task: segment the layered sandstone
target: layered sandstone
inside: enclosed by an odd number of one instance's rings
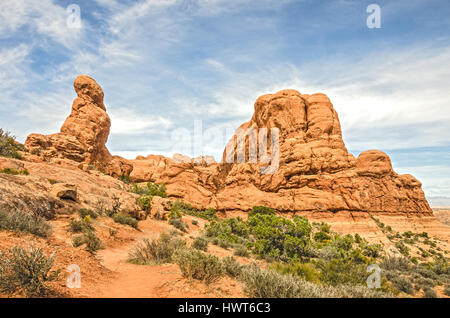
[[[71,113],[62,126],[59,133],[49,135],[35,134],[30,134],[25,143],[26,148],[33,154],[46,161],[56,158],[63,159],[67,159],[78,163],[95,164],[100,168],[106,170],[112,175],[119,176],[123,174],[127,175],[131,172],[132,168],[125,159],[111,155],[105,145],[109,135],[111,122],[103,102],[104,94],[102,89],[98,83],[90,77],[85,75],[81,75],[76,78],[74,82],[74,88],[77,95],[73,103]]]
[[[294,90],[285,90],[277,93],[261,96],[256,101],[254,114],[249,121],[241,125],[229,143],[227,148],[235,151],[232,163],[227,163],[227,152],[224,152],[223,160],[220,164],[199,165],[194,162],[181,162],[160,156],[151,156],[132,161],[134,169],[130,176],[136,181],[150,181],[167,184],[169,197],[182,198],[199,207],[213,207],[221,211],[249,211],[254,205],[265,205],[284,212],[329,212],[346,211],[418,213],[428,214],[432,213],[421,188],[421,183],[410,175],[398,175],[393,169],[388,155],[378,150],[363,151],[356,159],[347,150],[343,141],[338,115],[328,97],[323,94],[303,95]],[[266,128],[268,132],[273,128],[279,128],[279,164],[273,173],[265,174],[261,170],[268,165],[258,160],[251,162],[249,154],[250,144],[249,138],[240,138],[241,134],[253,129],[256,133],[256,140],[259,140],[260,128]],[[237,149],[242,146],[246,150],[244,162],[238,162]],[[272,148],[269,140],[268,147],[270,156]]]
[[[348,151],[343,141],[339,118],[329,98],[323,94],[306,95],[294,90],[284,90],[274,94],[263,95],[255,101],[253,118],[239,127],[225,149],[222,162],[217,163],[209,156],[192,159],[178,154],[172,159],[156,155],[142,156],[130,161],[111,156],[105,145],[109,134],[110,121],[103,103],[103,90],[93,79],[87,76],[78,76],[73,85],[78,96],[73,103],[72,112],[63,125],[60,133],[47,136],[32,133],[27,139],[26,147],[41,159],[67,166],[72,162],[87,171],[86,164],[93,164],[114,176],[129,175],[134,182],[144,182],[149,181],[166,184],[169,198],[184,199],[199,208],[213,207],[220,211],[248,211],[255,205],[269,206],[281,212],[331,212],[346,211],[432,214],[431,210],[426,200],[419,181],[410,175],[399,175],[393,169],[388,155],[378,150],[364,151],[356,158]],[[250,155],[250,150],[258,146],[252,140],[261,141],[264,134],[268,134],[267,157],[273,159],[269,163],[263,160],[264,150],[260,145],[259,156]]]

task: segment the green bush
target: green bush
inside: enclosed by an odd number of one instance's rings
[[[217,238],[213,238],[211,242],[215,245],[220,247],[224,249],[227,249],[233,246],[233,244],[228,241],[221,239]]]
[[[320,280],[325,283],[330,285],[335,286],[343,284],[358,285],[364,285],[369,274],[366,273],[367,264],[359,264],[349,259],[333,259],[329,261],[323,261],[321,260],[317,262],[317,266],[320,271]]]
[[[275,215],[275,210],[264,206],[254,206],[251,211],[250,211],[248,215],[249,217],[253,216],[257,214],[270,215]]]
[[[313,264],[309,263],[292,262],[287,264],[288,263],[280,263],[278,262],[273,264],[268,268],[281,274],[286,275],[299,276],[308,281],[315,283],[321,283],[320,277],[320,273]]]
[[[18,232],[25,232],[33,234],[37,236],[43,237],[47,237],[51,234],[52,230],[52,226],[42,217],[24,213],[25,212],[19,211],[12,211],[0,210],[0,229]]]
[[[79,220],[72,219],[69,225],[69,231],[75,233],[81,233],[79,232],[86,233],[95,230],[93,226],[85,219]]]
[[[183,250],[177,250],[174,255],[174,261],[179,267],[182,273],[183,277],[204,281],[205,283],[209,284],[217,280],[223,276],[225,272],[222,264],[220,260],[215,256],[206,254],[198,250],[187,249]]]
[[[88,216],[90,216],[92,218],[97,218],[98,216],[98,214],[92,210],[90,209],[85,209],[83,208],[78,211],[79,216],[83,219]]]
[[[407,278],[403,276],[399,276],[397,275],[393,277],[390,280],[398,290],[402,291],[408,294],[413,295],[414,293],[414,289],[410,279]]]
[[[429,287],[426,287],[423,289],[424,293],[424,298],[437,298],[437,296],[435,290]]]
[[[450,296],[450,285],[446,285],[444,289],[444,294],[448,296]]]
[[[85,249],[87,251],[93,254],[93,252],[94,254],[97,250],[105,248],[102,242],[96,235],[93,231],[90,231],[84,234],[84,244],[86,244]]]
[[[296,216],[291,220],[271,214],[258,214],[249,217],[247,223],[249,230],[255,239],[253,246],[254,253],[264,257],[268,257],[287,259],[294,257],[295,255],[299,257],[308,255],[308,250],[310,241],[311,227],[307,218],[300,216]]]
[[[148,182],[145,187],[142,187],[135,184],[131,187],[130,192],[135,193],[140,195],[153,196],[159,196],[165,198],[167,197],[165,184],[161,184],[159,185],[152,182]]]
[[[231,256],[228,256],[222,260],[223,267],[226,274],[230,276],[235,278],[239,277],[242,272],[242,270],[243,266],[240,265],[236,260],[236,259]]]
[[[91,253],[91,254],[95,254],[96,251],[104,248],[103,242],[98,238],[94,231],[90,230],[82,234],[74,236],[72,239],[72,243],[74,247],[78,247],[85,244],[85,250]]]
[[[29,171],[26,169],[22,169],[18,170],[11,168],[5,168],[1,170],[0,169],[0,173],[8,174],[13,175],[29,175]]]
[[[23,151],[24,149],[23,145],[20,144],[15,141],[15,136],[14,136],[0,128],[0,156],[4,157],[8,157],[16,159],[21,159],[21,155],[17,152],[19,151]]]
[[[315,241],[320,242],[327,242],[331,240],[332,238],[329,234],[323,231],[322,231],[315,233],[314,238]]]
[[[209,208],[205,210],[200,210],[196,209],[190,204],[186,202],[180,200],[176,200],[172,205],[170,210],[169,217],[181,218],[182,214],[189,215],[201,218],[208,220],[216,220],[217,218],[216,212],[214,208]]]
[[[242,218],[238,217],[239,218],[231,218],[220,221],[213,221],[205,227],[206,232],[206,236],[219,239],[231,243],[241,243],[243,240],[243,238],[248,238],[249,232],[246,222]]]
[[[338,297],[349,298],[369,298],[392,297],[392,295],[384,292],[370,289],[362,285],[352,285],[328,286],[315,284],[307,281],[301,278],[290,275],[283,275],[272,270],[263,270],[253,265],[244,267],[239,278],[244,284],[246,293],[252,297],[261,298],[334,298]]]
[[[169,263],[173,261],[173,255],[176,250],[185,248],[186,242],[169,234],[161,234],[159,238],[156,240],[151,241],[147,239],[145,239],[130,251],[128,261],[140,265]]]
[[[366,256],[376,258],[380,256],[381,255],[382,247],[380,244],[368,244],[364,246],[363,250],[363,254]]]
[[[138,228],[138,221],[134,218],[128,215],[121,213],[117,213],[112,215],[112,220],[113,218],[114,222],[126,225],[128,225],[136,229]]]
[[[388,256],[383,258],[382,262],[380,263],[380,267],[385,270],[395,270],[403,272],[408,272],[411,268],[411,264],[409,260],[405,257],[401,256],[400,257],[392,256]]]
[[[6,254],[0,253],[0,288],[1,292],[11,295],[18,293],[22,293],[29,297],[40,297],[47,296],[49,291],[47,286],[47,282],[57,279],[59,271],[51,271],[54,261],[54,253],[47,258],[42,249],[33,247],[27,249],[17,246],[8,250]]]
[[[122,174],[118,179],[123,182],[127,184],[131,183],[131,179],[129,175]]]
[[[169,220],[169,224],[173,225],[176,228],[183,232],[187,233],[188,231],[188,224],[182,221],[181,218],[172,218],[170,219]]]
[[[245,257],[249,257],[249,255],[250,255],[248,250],[245,246],[241,245],[238,245],[234,250],[234,255],[237,256]]]
[[[334,237],[333,244],[337,249],[341,249],[345,251],[349,251],[351,249],[354,242],[354,240],[351,234],[346,234],[348,235],[342,236],[337,235]]]
[[[201,237],[197,237],[193,242],[192,247],[198,250],[201,250],[206,252],[208,249],[208,241],[205,239]]]
[[[151,207],[151,205],[153,197],[148,195],[143,195],[137,199],[137,203],[142,209],[146,211],[150,211]]]

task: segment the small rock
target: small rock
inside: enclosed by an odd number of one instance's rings
[[[58,184],[54,184],[50,192],[50,193],[59,198],[63,199],[67,199],[71,200],[76,201],[77,195],[77,189],[76,185],[64,183],[56,183]]]

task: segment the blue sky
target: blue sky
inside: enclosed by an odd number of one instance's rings
[[[203,129],[235,128],[252,116],[254,102],[259,95],[291,87],[303,93],[323,92],[329,96],[339,114],[347,148],[356,156],[363,150],[380,149],[389,154],[397,173],[411,173],[422,181],[426,195],[434,205],[450,205],[450,88],[450,5],[448,0],[349,1],[279,0],[161,0],[120,1],[112,0],[81,1],[34,0],[2,0],[0,7],[0,127],[12,131],[22,142],[30,132],[51,133],[58,131],[67,115],[75,95],[72,84],[78,74],[87,74],[98,80],[105,92],[105,103],[113,123],[107,147],[114,153],[131,159],[137,155],[157,154],[170,155],[180,152],[193,156],[201,154],[178,144],[173,139],[173,131],[193,131],[194,120],[202,120]],[[377,3],[381,9],[381,29],[370,29],[366,27],[367,5]],[[76,3],[81,9],[81,29],[68,28],[66,7]],[[220,158],[226,139],[222,139],[204,143],[203,153]]]

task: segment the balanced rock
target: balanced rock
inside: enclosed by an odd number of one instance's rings
[[[132,167],[125,159],[111,155],[105,145],[108,139],[111,123],[103,101],[104,94],[102,89],[96,81],[87,75],[81,75],[76,78],[74,82],[74,88],[77,95],[73,103],[71,113],[62,126],[59,133],[49,135],[31,134],[27,137],[25,144],[26,148],[32,153],[47,161],[53,158],[62,158],[81,163],[95,164],[96,165],[112,175],[117,176],[124,174],[128,175],[131,171]]]

